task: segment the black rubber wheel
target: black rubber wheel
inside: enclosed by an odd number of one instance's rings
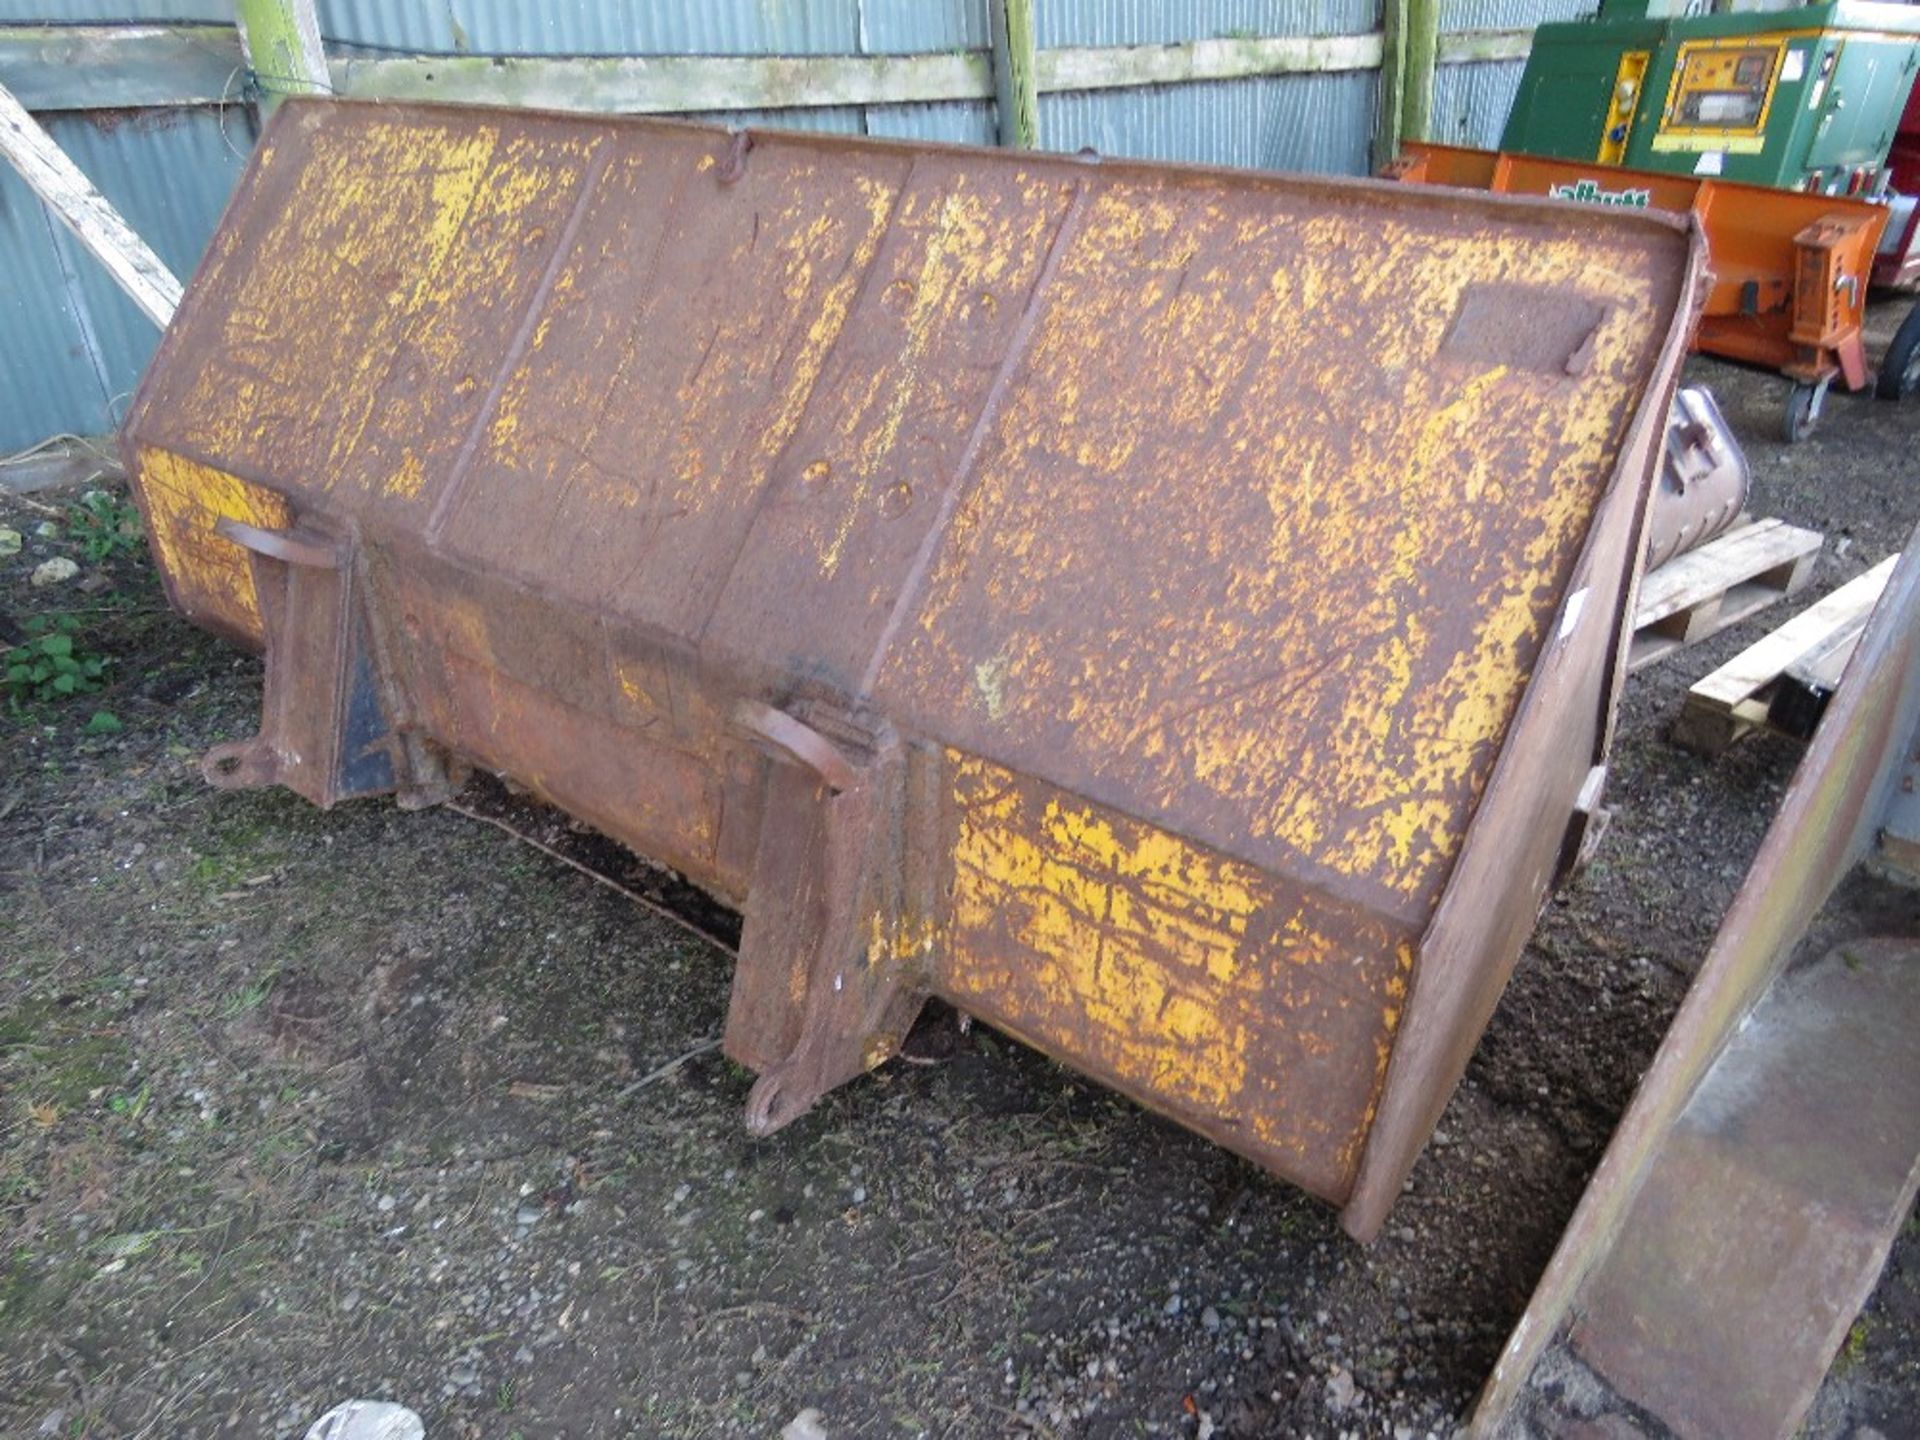
[[[1817,426],[1819,415],[1819,401],[1823,399],[1823,386],[1796,382],[1790,390],[1783,416],[1782,435],[1788,444],[1797,444],[1808,438]]]
[[[1900,400],[1920,390],[1920,302],[1916,302],[1897,331],[1887,351],[1878,374],[1876,393],[1881,399]]]

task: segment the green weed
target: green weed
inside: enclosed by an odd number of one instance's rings
[[[38,615],[28,617],[24,623],[26,638],[5,653],[4,669],[0,671],[0,687],[16,714],[31,704],[65,700],[101,689],[108,658],[89,651],[79,640],[80,622],[71,615]]]
[[[132,504],[106,491],[94,490],[86,493],[69,508],[67,515],[68,532],[91,563],[98,565],[118,555],[137,550],[143,537],[140,515]]]

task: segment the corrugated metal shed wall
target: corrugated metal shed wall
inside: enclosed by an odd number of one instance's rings
[[[1365,173],[1373,128],[1377,75],[1370,71],[1291,75],[1041,96],[1040,137],[1049,148],[1200,163],[1335,173]],[[1036,43],[1040,48],[1141,45],[1253,35],[1337,35],[1370,33],[1377,27],[1379,0],[1091,0],[1045,0],[1035,6]]]
[[[144,22],[183,21],[232,22],[233,0],[0,0],[0,23],[43,22],[103,24],[129,21]]]
[[[987,21],[983,0],[683,0],[355,0],[317,0],[323,33],[332,40],[416,51],[522,54],[825,54],[930,52],[987,46]]]
[[[1496,149],[1525,67],[1523,60],[1467,64],[1447,64],[1436,67],[1430,138],[1441,143]]]
[[[882,54],[984,49],[989,40],[984,0],[364,0],[317,0],[328,40],[383,50],[520,54]],[[0,449],[18,448],[56,430],[99,431],[111,425],[151,351],[155,332],[7,170],[0,182]],[[1376,75],[1356,70],[1042,96],[1042,139],[1050,148],[1272,169],[1365,173],[1374,123]],[[71,115],[51,120],[56,138],[180,274],[189,273],[215,223],[251,138],[243,111],[226,113],[192,111],[110,125]],[[1041,48],[1140,45],[1237,36],[1365,34],[1378,27],[1378,0],[1039,0],[1036,39]],[[740,111],[702,117],[735,124],[777,125],[960,143],[993,143],[994,107],[982,101],[784,111]],[[1433,128],[1437,139],[1494,145],[1524,64],[1515,61],[1439,67]],[[231,21],[231,0],[0,0],[0,22]],[[1446,30],[1515,28],[1590,12],[1595,0],[1442,0]]]
[[[1436,71],[1430,136],[1437,142],[1496,149],[1526,64],[1523,60],[1439,65]],[[1540,24],[1581,18],[1596,12],[1598,0],[1441,0],[1441,28],[1449,32],[1527,28]]]
[[[1443,31],[1453,32],[1493,29],[1511,29],[1582,18],[1596,13],[1599,0],[1441,0],[1440,25]]]
[[[1325,35],[1368,32],[1378,27],[1378,0],[1035,0],[1036,43],[1039,48],[1157,44],[1199,39],[1257,35]]]
[[[323,35],[339,42],[428,53],[574,54],[806,54],[903,53],[986,48],[988,32],[984,0],[316,0]],[[0,0],[0,22],[108,23],[120,21],[233,21],[233,0]],[[1238,6],[1273,14],[1293,7],[1270,3]]]
[[[1365,174],[1373,128],[1377,76],[1372,70],[1340,73],[1265,77],[1131,89],[1042,95],[1040,102],[1041,134],[1049,149],[1073,150],[1089,146],[1103,154],[1270,169]]]
[[[159,337],[156,329],[4,163],[0,163],[0,397],[0,450],[11,451],[56,432],[99,433],[115,424]],[[215,226],[253,139],[248,111],[236,105],[223,112],[205,109],[42,117],[55,139],[177,274],[190,274]]]

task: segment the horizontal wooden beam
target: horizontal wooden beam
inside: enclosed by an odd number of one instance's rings
[[[244,100],[245,69],[238,32],[232,25],[194,26],[0,26],[0,81],[30,112],[205,105]]]
[[[990,63],[984,52],[883,56],[731,57],[712,56],[596,57],[384,56],[367,58],[334,56],[330,65],[336,90],[344,95],[391,100],[434,100],[615,113],[659,113],[817,107],[987,99],[994,94]]]
[[[353,55],[336,48],[328,57],[332,84],[339,93],[367,98],[497,104],[618,113],[673,113],[986,100],[994,95],[992,67],[985,52],[791,57],[652,56],[648,57]],[[0,26],[0,80],[33,112],[211,104],[240,97],[244,68],[238,34],[231,26]],[[1036,84],[1040,93],[1375,69],[1381,62],[1381,36],[1374,33],[1338,36],[1225,38],[1164,45],[1050,49],[1036,54]],[[1438,62],[1452,64],[1519,59],[1529,53],[1530,30],[1490,30],[1442,34]]]
[[[1531,28],[1475,30],[1439,33],[1437,55],[1440,64],[1453,64],[1517,60],[1525,59],[1530,53],[1532,37]]]
[[[1177,44],[1098,48],[1063,48],[1038,51],[1036,69],[1041,92],[1078,91],[1200,81],[1213,81],[1283,74],[1349,71],[1375,68],[1380,64],[1381,40],[1378,33],[1321,37],[1277,37],[1238,39],[1209,39]]]

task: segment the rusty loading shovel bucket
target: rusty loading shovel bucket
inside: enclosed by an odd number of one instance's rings
[[[757,1073],[748,1123],[768,1133],[893,1052],[925,996],[938,995],[1329,1199],[1361,1237],[1376,1230],[1461,1071],[1599,788],[1649,487],[1693,304],[1700,250],[1685,221],[1397,186],[525,112],[293,101],[276,114],[127,419],[125,445],[173,603],[267,656],[262,731],[208,757],[218,784],[288,786],[320,805],[380,792],[431,804],[468,763],[502,773],[744,910],[726,1050]]]

